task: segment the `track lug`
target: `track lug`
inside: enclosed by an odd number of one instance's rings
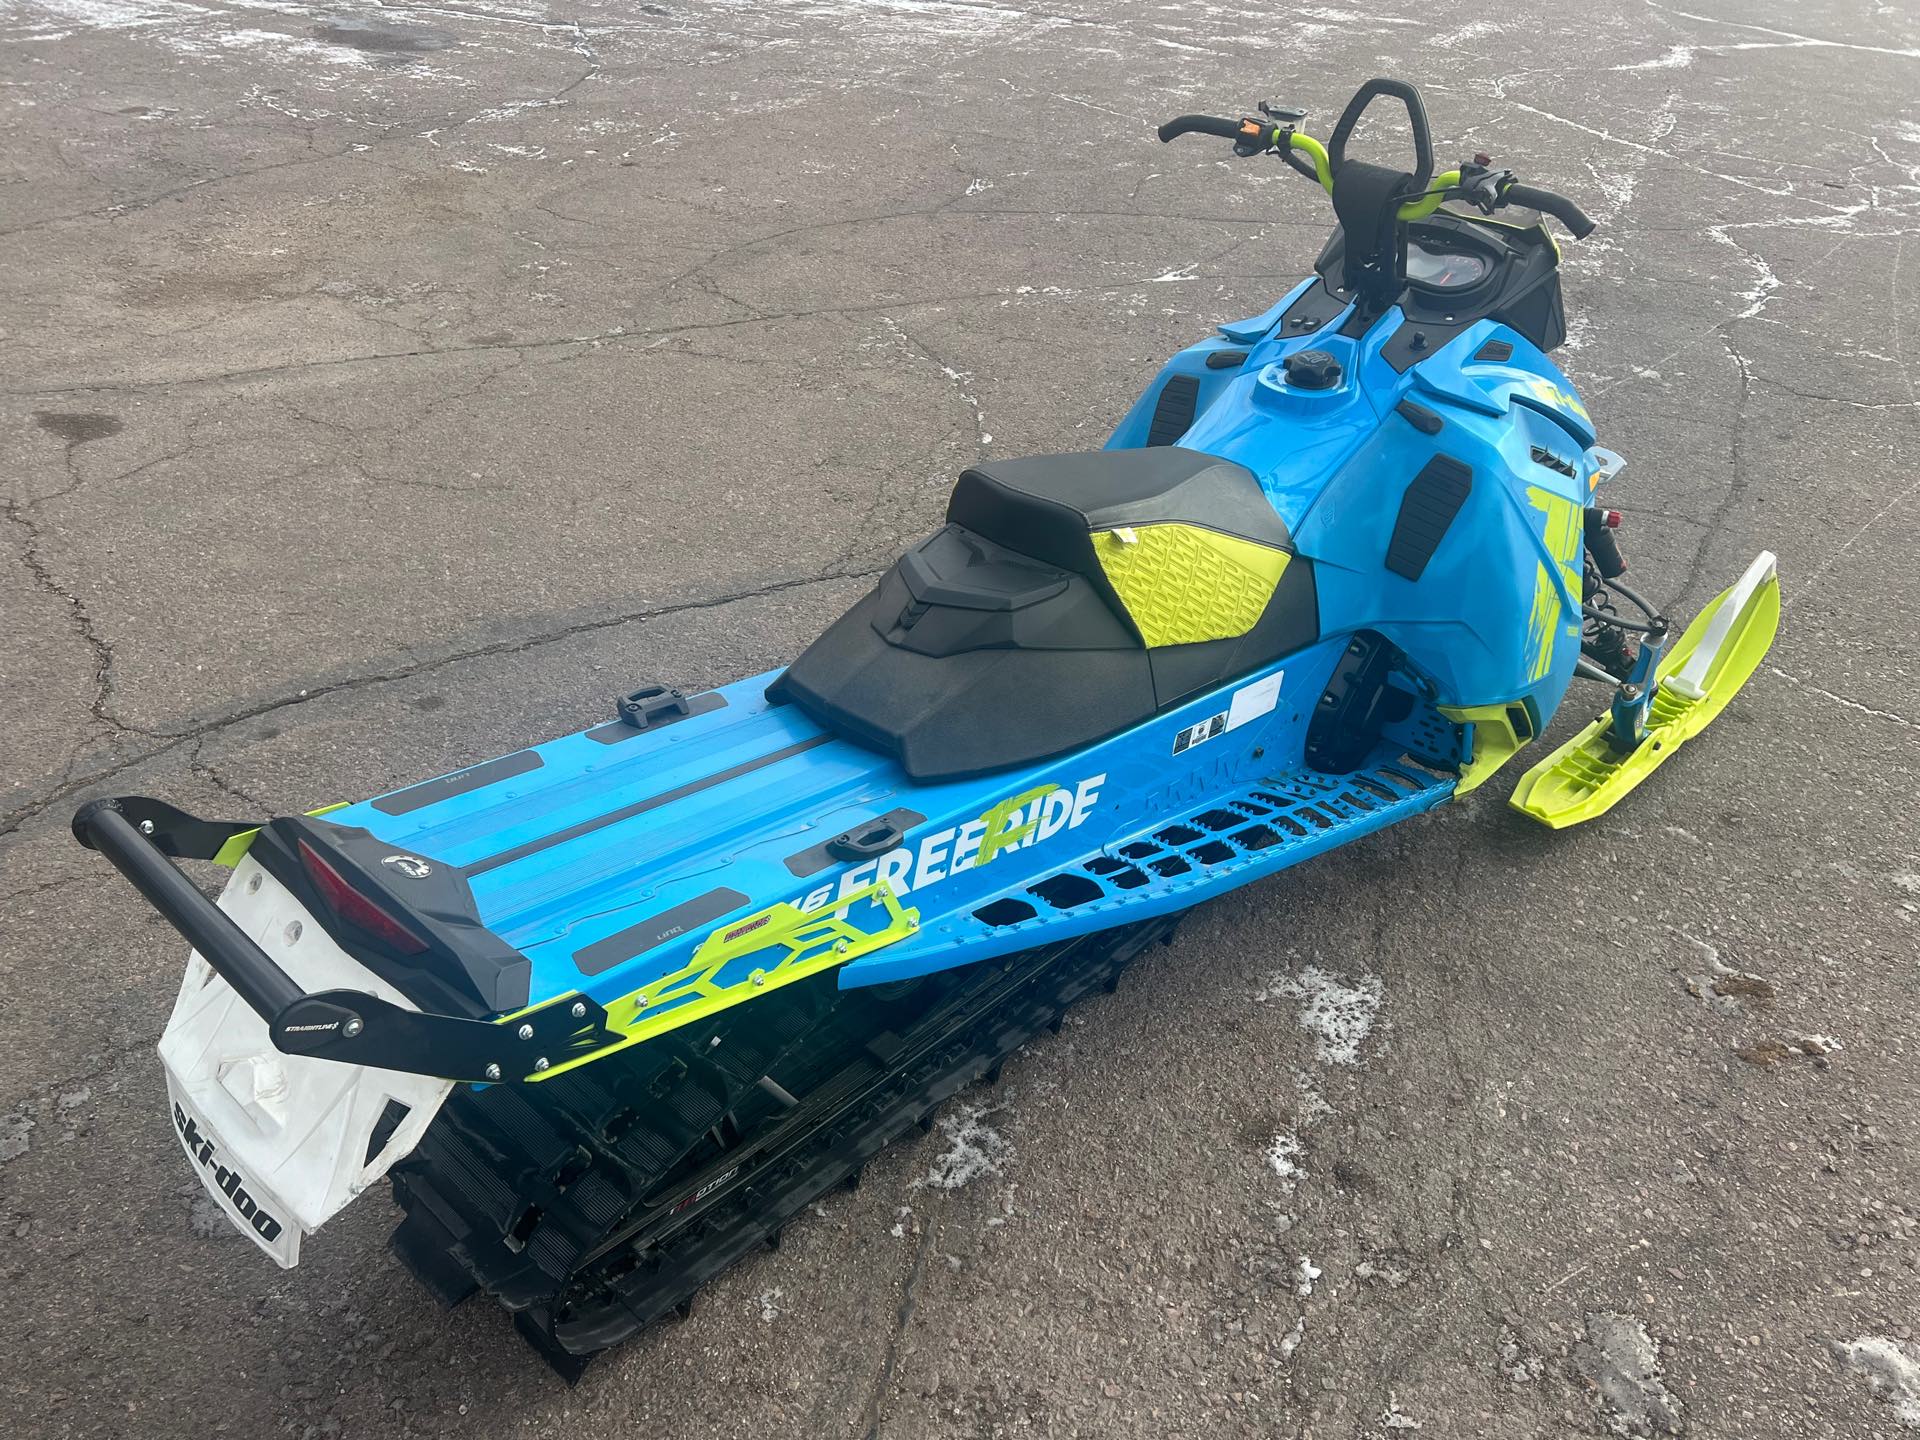
[[[863,1169],[854,1169],[843,1182],[843,1188],[850,1192],[858,1191],[861,1185],[863,1176]]]
[[[931,1132],[936,1125],[936,1114],[935,1110],[929,1110],[916,1121],[917,1126],[922,1134]]]
[[[769,1251],[776,1251],[780,1248],[782,1237],[782,1230],[774,1229],[765,1237],[764,1244]]]
[[[1004,1065],[1004,1059],[993,1062],[983,1073],[981,1079],[988,1087],[997,1087],[1000,1082]]]
[[[693,1297],[689,1296],[676,1304],[673,1308],[673,1313],[678,1320],[683,1321],[689,1320],[693,1312],[694,1302]]]

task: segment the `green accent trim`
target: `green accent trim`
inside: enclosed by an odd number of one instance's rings
[[[1532,721],[1525,706],[1518,701],[1502,704],[1462,707],[1436,706],[1441,715],[1457,724],[1469,727],[1464,742],[1469,749],[1453,792],[1456,798],[1472,791],[1505,765],[1517,751],[1534,738]]]
[[[1445,192],[1459,185],[1461,178],[1459,170],[1455,169],[1443,173],[1430,181],[1428,189],[1419,196],[1402,204],[1397,213],[1397,218],[1402,222],[1423,218],[1439,209],[1447,197]]]
[[[1720,613],[1741,586],[1730,587],[1703,610],[1656,669],[1656,688],[1649,705],[1647,735],[1633,751],[1621,756],[1609,744],[1612,716],[1606,712],[1524,775],[1509,800],[1512,807],[1553,828],[1565,828],[1605,813],[1720,713],[1756,669],[1777,635],[1781,606],[1778,576],[1769,573],[1752,590],[1740,611],[1722,618]],[[1681,673],[1717,625],[1722,633],[1701,670],[1697,695],[1688,696]]]
[[[1331,196],[1333,185],[1329,157],[1323,145],[1312,137],[1303,133],[1296,132],[1287,137],[1292,148],[1302,151],[1312,159],[1319,183]],[[1280,133],[1276,126],[1276,136]]]
[[[983,867],[1003,849],[1009,849],[1031,838],[1037,829],[1039,813],[1037,808],[1033,819],[1017,826],[1010,825],[1011,818],[1027,805],[1056,791],[1061,787],[1051,783],[1038,786],[996,804],[981,817],[984,828],[979,841],[973,868]]]
[[[880,879],[840,898],[828,908],[808,912],[784,901],[718,928],[704,939],[684,966],[645,988],[606,1005],[606,1026],[622,1038],[525,1078],[535,1081],[547,1079],[809,976],[846,963],[907,937],[919,928],[919,911],[902,907],[889,882]],[[885,910],[888,922],[878,930],[863,930],[844,917],[848,909],[872,900]],[[720,972],[738,960],[770,950],[783,952],[729,985],[717,982]],[[533,1009],[572,1004],[580,996],[570,993]],[[517,1021],[530,1010],[501,1018],[501,1024]]]
[[[1169,522],[1114,528],[1093,533],[1095,552],[1106,576],[1150,648],[1243,636],[1257,624],[1291,558],[1287,551],[1194,525]]]
[[[1333,192],[1334,184],[1329,156],[1321,142],[1301,132],[1288,133],[1275,126],[1269,144],[1277,149],[1283,140],[1312,159],[1318,181],[1330,196]],[[1398,220],[1405,221],[1422,218],[1436,211],[1446,199],[1445,191],[1458,186],[1461,178],[1459,170],[1455,169],[1433,178],[1427,190],[1418,197],[1403,203],[1398,209]]]
[[[226,840],[212,858],[212,863],[233,869],[249,851],[260,829],[256,827],[234,833]],[[319,818],[345,807],[351,802],[336,802],[305,813],[310,817]]]

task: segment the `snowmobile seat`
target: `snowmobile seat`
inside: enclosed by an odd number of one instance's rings
[[[770,700],[795,703],[834,733],[894,755],[916,781],[958,778],[1028,763],[1088,745],[1310,643],[1319,632],[1311,563],[1294,556],[1287,529],[1247,469],[1202,452],[1164,446],[993,461],[964,471],[951,497],[945,527],[902,556],[876,587],[802,654],[768,689]]]

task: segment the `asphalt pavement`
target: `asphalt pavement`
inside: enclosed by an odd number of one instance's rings
[[[0,1413],[24,1436],[1096,1436],[1899,1437],[1920,1427],[1920,579],[1920,301],[1920,14],[1880,0],[1211,5],[1180,1],[825,0],[336,5],[239,0],[0,0],[0,1278]],[[1686,613],[1766,547],[1778,552],[1787,610],[1774,653],[1718,724],[1603,822],[1549,835],[1506,810],[1501,785],[1214,904],[1067,1026],[709,1292],[694,1311],[561,1384],[483,1302],[442,1313],[386,1253],[387,1196],[364,1196],[281,1273],[212,1215],[171,1136],[155,1053],[185,948],[65,827],[83,798],[133,792],[240,819],[372,794],[605,719],[612,695],[651,680],[706,687],[780,665],[939,517],[951,478],[975,457],[1095,447],[1172,349],[1267,306],[1307,269],[1332,220],[1323,197],[1276,163],[1153,140],[1161,118],[1290,102],[1323,134],[1355,85],[1378,73],[1421,84],[1444,158],[1477,150],[1579,200],[1603,226],[1567,252],[1568,372],[1628,467],[1612,492],[1641,589]]]

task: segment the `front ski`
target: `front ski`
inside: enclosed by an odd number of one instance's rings
[[[1649,697],[1621,693],[1630,701],[1645,701],[1636,707],[1641,732],[1630,745],[1621,741],[1623,716],[1629,713],[1620,702],[1524,775],[1509,800],[1513,807],[1555,829],[1565,828],[1605,813],[1717,716],[1755,670],[1776,636],[1782,606],[1774,554],[1762,551],[1735,584],[1716,598],[1693,622],[1670,653],[1661,659]]]

